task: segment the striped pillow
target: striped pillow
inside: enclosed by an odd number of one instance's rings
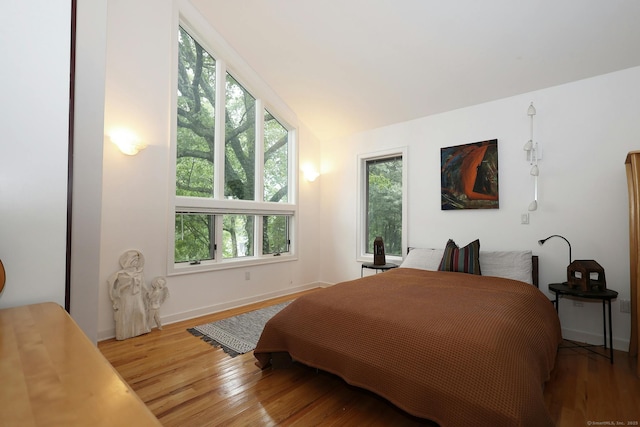
[[[477,239],[466,246],[460,249],[452,239],[449,239],[444,250],[444,253],[438,269],[440,271],[464,272],[465,273],[481,275],[479,259],[480,245],[479,239]]]

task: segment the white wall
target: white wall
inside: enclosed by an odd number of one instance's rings
[[[52,301],[64,306],[65,288],[68,126],[69,104],[70,25],[71,5],[70,0],[36,0],[25,2],[3,2],[2,13],[6,18],[0,28],[0,55],[3,59],[0,69],[0,91],[3,101],[0,105],[0,120],[3,136],[0,145],[0,255],[6,270],[7,280],[5,288],[0,297],[0,308],[47,301]]]
[[[127,249],[140,249],[146,257],[145,272],[146,280],[167,275],[167,258],[170,233],[168,223],[172,200],[169,192],[171,155],[169,149],[172,105],[174,34],[177,30],[177,14],[174,5],[182,5],[189,14],[190,20],[199,24],[198,32],[205,35],[216,34],[212,28],[205,28],[186,2],[166,0],[140,0],[133,3],[125,0],[110,0],[108,4],[104,133],[115,127],[127,127],[135,132],[149,146],[135,157],[122,155],[114,145],[105,140],[103,156],[102,217],[99,282],[98,335],[100,339],[114,335],[113,313],[108,293],[107,278],[119,269],[118,258]],[[299,187],[298,261],[205,273],[170,276],[167,281],[171,296],[160,309],[163,322],[172,322],[317,285],[319,266],[313,259],[319,246],[320,234],[318,229],[320,182],[308,183],[301,179]],[[304,125],[299,125],[299,159],[301,164],[309,161],[319,165],[319,150],[317,142]],[[245,73],[246,80],[259,81],[246,65],[235,63],[236,73]],[[211,44],[226,46],[223,40],[219,40]],[[250,271],[251,280],[245,280],[245,271]]]
[[[93,343],[97,341],[98,321],[98,291],[100,262],[103,158],[105,82],[105,65],[107,9],[107,0],[78,0],[77,11],[75,74],[74,137],[73,188],[71,273],[70,314]]]
[[[605,269],[608,288],[619,291],[619,299],[629,299],[628,204],[624,162],[627,152],[640,147],[640,67],[627,70],[361,133],[322,145],[323,184],[322,189],[323,266],[321,280],[332,283],[360,276],[355,256],[356,226],[357,154],[408,145],[409,170],[408,209],[409,246],[442,248],[449,237],[464,245],[478,237],[484,250],[532,249],[540,258],[541,289],[547,293],[547,283],[565,281],[569,247],[560,239],[552,239],[540,248],[536,241],[552,234],[562,234],[573,244],[573,259],[596,259]],[[441,211],[440,206],[440,148],[498,138],[500,210]],[[585,303],[583,307],[574,307],[570,300],[562,299],[560,314],[565,337],[598,343],[602,341],[602,312],[600,303]],[[526,111],[531,101],[538,110],[534,120],[534,137],[542,146],[539,183],[539,209],[531,213],[529,225],[520,225],[520,215],[526,212],[533,195],[533,184],[522,147],[529,138],[529,118]],[[619,300],[613,302],[614,347],[627,350],[630,330],[630,314],[619,313]]]

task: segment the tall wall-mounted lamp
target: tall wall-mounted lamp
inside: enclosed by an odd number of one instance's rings
[[[131,156],[136,155],[140,151],[145,148],[146,148],[146,144],[140,141],[137,135],[130,130],[121,128],[113,130],[109,135],[111,140],[119,149],[122,153]]]
[[[527,154],[527,159],[530,163],[531,166],[530,173],[534,178],[534,200],[529,205],[528,210],[533,211],[537,210],[538,200],[538,182],[539,170],[538,166],[539,152],[539,147],[537,142],[534,142],[533,135],[533,118],[536,114],[536,110],[532,102],[528,109],[527,113],[530,118],[530,138],[523,147]]]

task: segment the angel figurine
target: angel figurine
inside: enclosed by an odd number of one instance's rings
[[[145,260],[143,254],[136,250],[129,250],[122,254],[119,260],[122,269],[110,276],[108,280],[110,298],[113,304],[116,335],[116,340],[122,340],[150,332],[147,320],[145,295],[147,294],[143,271]]]
[[[148,322],[150,329],[155,321],[155,323],[160,331],[162,327],[159,314],[159,308],[169,296],[169,292],[166,286],[166,279],[163,277],[155,277],[151,283],[151,289],[147,292],[148,310]]]

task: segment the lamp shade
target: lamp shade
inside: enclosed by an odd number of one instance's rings
[[[1,260],[0,261],[0,291],[1,293],[3,289],[6,281],[6,275],[4,267]]]
[[[109,135],[111,140],[119,149],[122,153],[131,156],[136,155],[140,151],[145,148],[146,148],[146,144],[142,143],[137,136],[131,131],[127,129],[114,129]]]

